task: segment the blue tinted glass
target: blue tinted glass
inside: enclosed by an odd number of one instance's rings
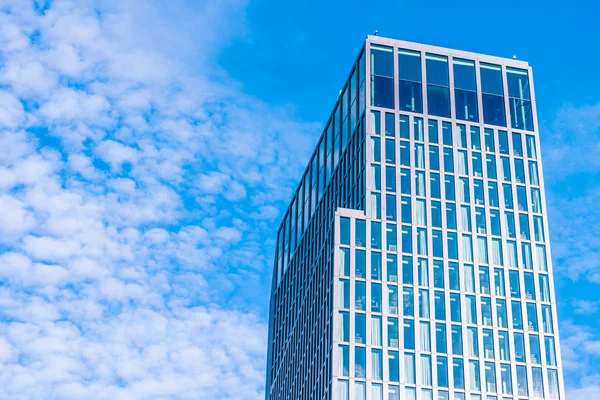
[[[500,66],[489,64],[481,63],[480,66],[481,83],[482,87],[482,92],[492,94],[503,96],[502,72]]]
[[[393,78],[389,78],[375,75],[372,76],[371,99],[371,105],[378,107],[394,109],[394,82]]]
[[[431,54],[427,54],[426,59],[427,83],[430,84],[445,86],[449,86],[448,67],[448,62],[447,57],[436,55]]]
[[[533,131],[533,121],[531,101],[527,100],[523,100],[514,98],[509,98],[509,104],[511,119],[511,124],[513,128],[518,129]]]
[[[393,70],[393,49],[390,47],[374,45],[371,45],[371,74],[390,77],[394,77]]]
[[[464,89],[474,91],[476,91],[476,84],[475,65],[473,61],[464,60],[458,59],[454,59],[453,61],[454,83],[454,87],[458,89]]]
[[[483,115],[484,123],[492,125],[501,126],[506,126],[505,109],[504,99],[503,96],[493,95],[482,93]]]
[[[511,68],[507,68],[507,80],[509,97],[530,100],[530,95],[528,75],[527,71],[518,69]]]
[[[473,91],[463,90],[459,89],[455,89],[455,103],[456,118],[460,120],[478,122],[478,114],[477,93]]]
[[[409,111],[417,113],[422,113],[422,91],[421,84],[415,82],[404,80],[400,80],[399,85],[399,95],[400,109],[404,111]]]
[[[415,82],[422,82],[421,71],[421,57],[419,52],[412,51],[399,49],[398,54],[398,60],[399,78],[402,80],[407,80]]]
[[[427,84],[428,113],[431,115],[443,117],[450,117],[450,103],[449,88],[441,86],[431,85]]]

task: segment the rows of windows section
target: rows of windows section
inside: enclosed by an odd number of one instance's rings
[[[280,281],[288,266],[306,229],[332,178],[333,174],[338,167],[342,153],[346,150],[351,137],[364,113],[366,105],[365,100],[365,65],[364,52],[361,53],[348,79],[341,92],[327,125],[309,162],[307,168],[293,197],[287,212],[284,217],[278,232],[276,255],[276,281]]]
[[[529,78],[529,72],[524,69],[513,68],[500,65],[430,53],[423,53],[409,49],[395,49],[390,46],[371,44],[369,60],[370,70],[370,106],[419,113],[423,113],[425,103],[428,115],[446,118],[453,118],[468,122],[482,122],[487,125],[507,127],[507,115],[510,115],[511,128],[527,131],[534,131]],[[454,107],[452,107],[451,91],[454,99]],[[506,110],[507,103],[509,108],[509,114]],[[508,103],[504,99],[508,96]]]
[[[267,399],[280,400],[312,399],[331,400],[331,379],[332,365],[331,361],[333,313],[334,214],[339,207],[364,209],[365,195],[365,119],[359,123],[339,161],[339,165],[333,173],[330,182],[315,210],[314,217],[310,219],[304,233],[300,238],[295,252],[290,256],[289,265],[279,282],[275,281],[271,300],[269,356],[267,387]]]
[[[336,325],[334,374],[337,378],[337,400],[362,399],[479,399],[498,400],[522,398],[560,399],[560,391],[556,344],[557,329],[552,277],[549,269],[545,220],[540,182],[538,142],[534,133],[512,131],[499,124],[476,124],[424,116],[371,107],[367,139],[367,218],[339,217],[340,238],[336,250],[335,289]],[[489,111],[490,118],[500,118],[498,111]],[[442,79],[435,82],[444,88]]]

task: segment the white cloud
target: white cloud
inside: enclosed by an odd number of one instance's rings
[[[6,0],[0,12],[0,56],[3,60],[0,79],[6,87],[0,93],[0,203],[0,231],[4,243],[0,257],[0,308],[3,314],[0,329],[0,399],[52,398],[59,399],[263,399],[267,323],[261,305],[234,303],[241,309],[231,310],[230,296],[267,294],[274,229],[270,224],[286,201],[310,151],[319,126],[296,122],[287,110],[274,108],[246,95],[219,70],[219,81],[209,78],[219,67],[210,61],[233,36],[244,32],[244,1],[196,2],[191,10],[187,2],[125,1],[62,0],[48,3],[43,13],[33,9],[32,3]]]
[[[19,125],[23,121],[24,117],[24,111],[22,103],[16,98],[11,94],[4,91],[0,91],[0,127],[4,127],[13,128]]]

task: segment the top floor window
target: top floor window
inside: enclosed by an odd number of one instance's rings
[[[478,113],[477,88],[476,81],[475,63],[469,60],[453,59],[453,64],[455,99],[455,106],[456,118],[460,120],[478,122],[479,118]]]
[[[447,57],[431,54],[426,54],[427,83],[427,88],[428,114],[443,117],[450,117],[450,103],[449,88],[448,61]]]
[[[398,56],[399,90],[399,94],[400,110],[407,111],[418,113],[422,113],[422,80],[421,57],[420,52],[398,49]]]
[[[370,50],[371,85],[371,105],[374,106],[394,109],[394,79],[393,48],[385,46],[371,45]]]
[[[501,126],[506,126],[505,111],[504,96],[502,76],[502,70],[500,66],[491,64],[480,63],[480,71],[482,91],[483,117],[485,124]]]
[[[533,121],[528,74],[526,70],[511,68],[507,68],[507,80],[509,99],[509,103],[511,119],[512,128],[533,131]]]

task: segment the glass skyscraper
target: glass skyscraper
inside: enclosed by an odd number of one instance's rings
[[[369,35],[355,63],[279,229],[271,296],[266,398],[272,400],[294,399],[369,400],[452,400],[565,399],[563,383],[545,197],[531,68],[526,62],[377,37]]]

